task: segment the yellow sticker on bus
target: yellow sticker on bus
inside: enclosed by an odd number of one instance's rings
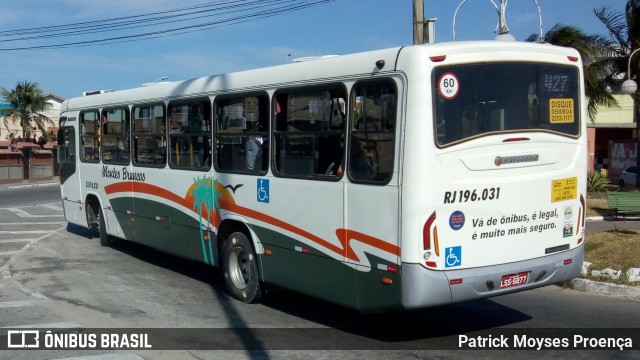
[[[574,116],[574,100],[570,98],[550,98],[549,101],[549,111],[550,123],[554,124],[565,123],[572,123],[575,121]]]
[[[551,199],[551,203],[557,202],[574,199],[578,198],[577,197],[577,177],[569,177],[571,178],[556,179],[552,180]]]

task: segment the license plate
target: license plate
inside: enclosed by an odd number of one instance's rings
[[[522,273],[512,274],[502,276],[500,284],[500,288],[507,288],[522,285],[527,283],[528,281],[528,277],[529,273],[527,272],[520,272]]]

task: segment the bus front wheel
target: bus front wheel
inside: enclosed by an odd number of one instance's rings
[[[255,253],[249,240],[246,235],[240,232],[234,232],[226,239],[223,249],[223,261],[222,266],[224,274],[225,287],[231,296],[246,303],[257,302],[261,297],[262,291],[259,279],[257,262]]]

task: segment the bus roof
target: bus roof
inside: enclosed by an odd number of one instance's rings
[[[303,61],[268,67],[208,76],[186,80],[162,83],[149,87],[139,87],[130,89],[108,92],[90,96],[71,98],[63,102],[61,111],[106,106],[116,106],[125,104],[159,102],[167,99],[200,97],[223,94],[231,89],[235,92],[246,92],[262,90],[267,87],[277,87],[303,85],[307,81],[320,78],[329,79],[353,75],[372,74],[383,72],[394,71],[400,52],[408,52],[418,51],[428,56],[461,54],[472,52],[489,53],[503,50],[578,56],[577,51],[548,44],[517,42],[485,41],[460,41],[389,48],[345,55],[324,57],[313,61]],[[384,61],[384,66],[381,70],[377,66],[379,60]]]

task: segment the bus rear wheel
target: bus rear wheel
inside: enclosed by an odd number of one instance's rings
[[[256,256],[252,246],[246,235],[240,232],[234,232],[228,236],[223,247],[222,267],[224,274],[225,287],[231,296],[246,303],[258,302],[262,295],[262,289],[260,284]]]
[[[98,227],[100,238],[100,242],[101,246],[106,247],[111,247],[114,243],[113,237],[107,234],[106,230],[106,226],[104,218],[104,214],[101,207],[99,205],[96,215],[98,219]]]

